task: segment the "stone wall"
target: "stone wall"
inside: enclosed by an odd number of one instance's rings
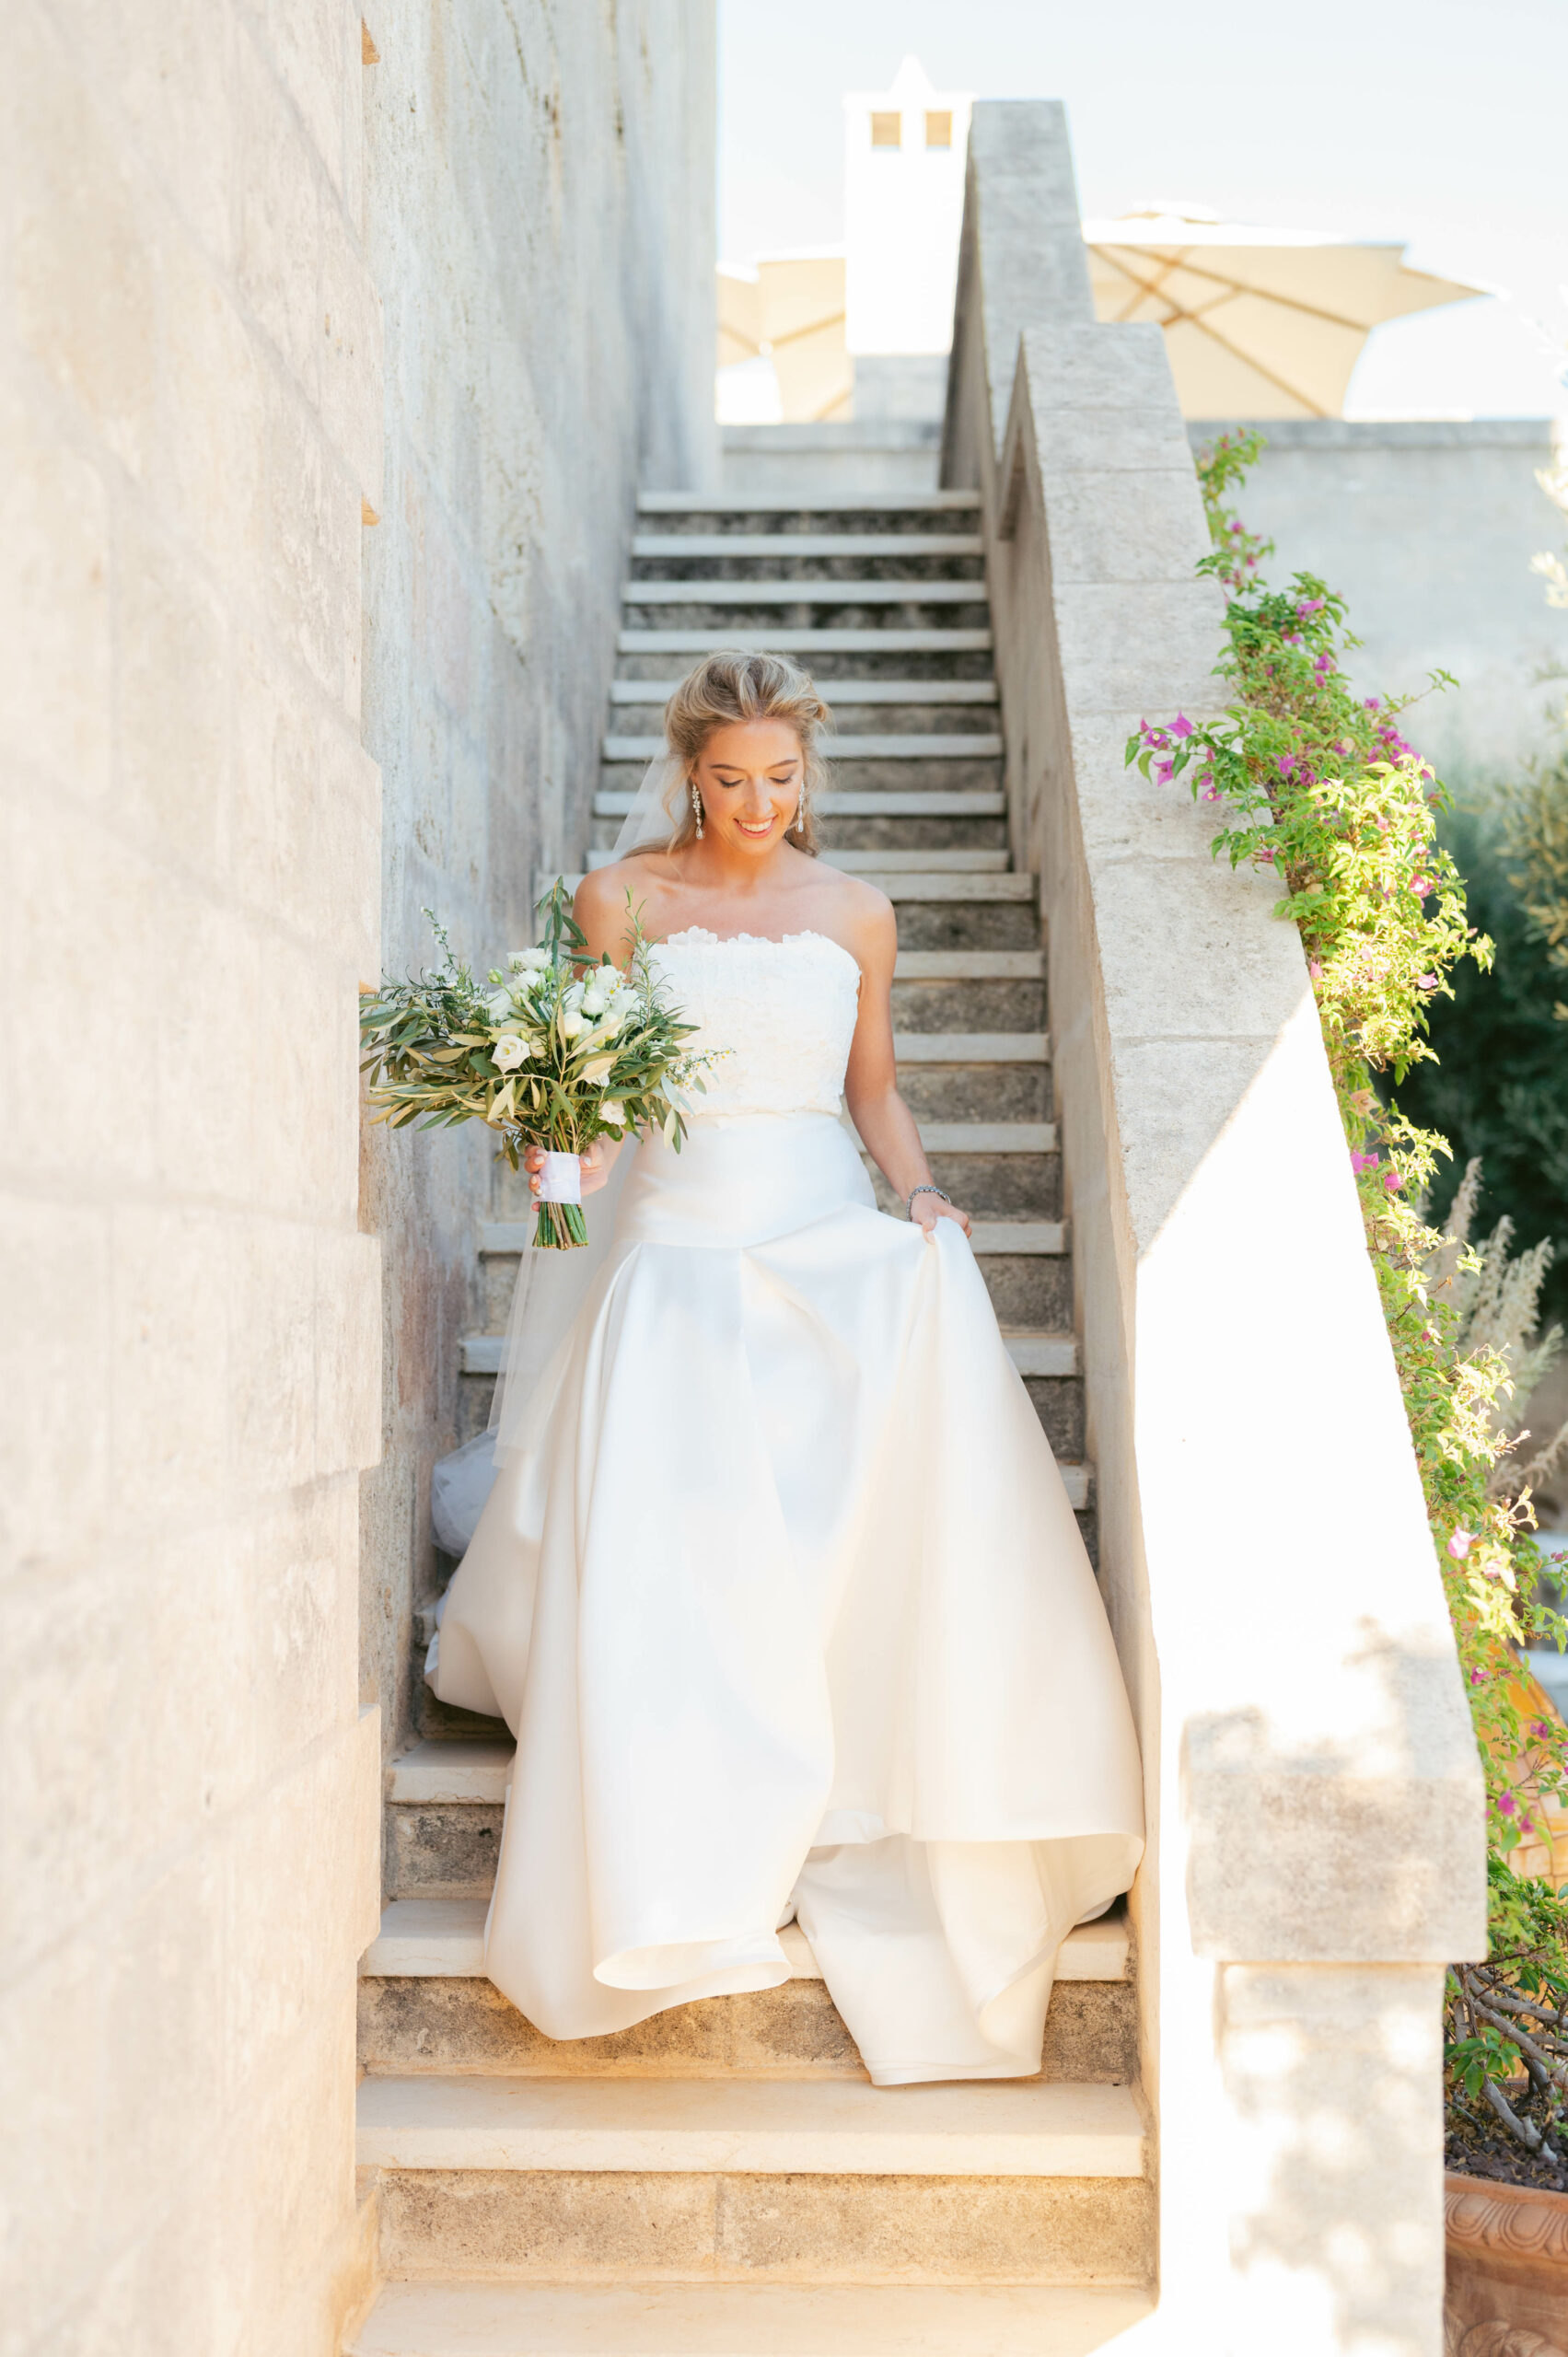
[[[361,499],[381,500],[379,320],[363,249],[360,28],[343,5],[258,13],[231,0],[12,0],[0,36],[5,312],[0,317],[0,622],[8,1026],[19,1089],[4,1124],[6,1382],[2,1793],[8,2279],[0,2293],[7,2351],[325,2357],[365,2278],[352,2182],[354,1960],[375,1924],[378,1730],[360,1708],[355,1661],[358,1473],[378,1452],[378,1247],[358,1225],[355,983],[377,960],[378,785],[359,738]]]
[[[464,946],[505,946],[524,916],[528,865],[582,842],[634,482],[700,473],[710,397],[712,37],[710,4],[389,6],[369,29],[343,0],[15,0],[0,20],[0,721],[8,1034],[19,1070],[3,1151],[6,1378],[0,1589],[9,1643],[0,1735],[8,2235],[0,2302],[7,2356],[331,2357],[372,2264],[352,2173],[355,1960],[377,1926],[380,1726],[424,1547],[419,1479],[448,1407],[482,1155],[359,1154],[356,985],[418,952],[418,901],[442,906]],[[359,1667],[360,1476],[384,1445],[392,1466],[370,1483],[367,1672]]]
[[[1249,527],[1275,538],[1278,552],[1266,570],[1282,583],[1296,569],[1315,572],[1348,598],[1351,623],[1365,644],[1353,659],[1353,673],[1368,693],[1421,690],[1435,667],[1450,671],[1459,686],[1426,699],[1409,714],[1409,736],[1457,780],[1493,778],[1541,737],[1546,694],[1536,675],[1568,661],[1568,616],[1549,608],[1530,557],[1562,541],[1561,519],[1535,480],[1553,456],[1548,421],[1362,422],[1267,421],[1267,449],[1236,501]],[[1187,431],[1196,446],[1227,426],[1192,422]]]
[[[379,60],[366,69],[366,244],[385,311],[387,463],[380,519],[366,537],[366,742],[380,764],[384,795],[383,944],[390,970],[435,961],[424,905],[442,915],[459,951],[482,967],[533,934],[532,873],[582,865],[636,489],[709,482],[717,463],[712,384],[714,111],[713,0],[639,0],[610,9],[555,0],[513,14],[497,0],[367,0],[366,21]],[[383,1456],[366,1486],[363,1624],[365,1696],[380,1698],[388,1748],[398,1747],[413,1707],[411,1613],[437,1585],[427,1510],[430,1464],[456,1435],[459,1336],[477,1324],[475,1226],[486,1212],[493,1154],[480,1136],[392,1137],[374,1131],[365,1158],[366,1219],[387,1257]]]
[[[1124,771],[1123,744],[1139,719],[1213,708],[1221,599],[1193,568],[1208,544],[1182,422],[1158,330],[1095,323],[1062,110],[1038,103],[975,109],[943,479],[981,489],[1015,853],[1042,877],[1052,1050],[1100,1530],[1100,1573],[1144,1746],[1150,1845],[1132,1895],[1145,2088],[1158,2133],[1161,2300],[1148,2348],[1225,2357],[1440,2357],[1443,2266],[1439,2003],[1443,1964],[1484,1947],[1481,1777],[1298,934],[1271,915],[1275,888],[1211,860],[1207,814]]]

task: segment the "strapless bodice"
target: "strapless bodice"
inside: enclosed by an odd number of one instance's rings
[[[690,928],[654,946],[649,954],[684,1018],[698,1028],[685,1046],[693,1052],[728,1051],[703,1073],[706,1093],[690,1092],[688,1120],[695,1126],[761,1114],[838,1111],[858,1011],[859,969],[852,954],[826,935],[806,931],[776,940],[746,935],[723,938],[704,929]]]

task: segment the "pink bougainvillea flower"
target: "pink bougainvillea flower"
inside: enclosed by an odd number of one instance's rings
[[[1457,1561],[1464,1561],[1475,1540],[1476,1534],[1460,1527],[1456,1529],[1448,1542],[1446,1550],[1450,1557]]]
[[[1385,1175],[1383,1183],[1388,1190],[1394,1191],[1403,1187],[1403,1178],[1396,1171],[1390,1170]]]
[[[1184,739],[1194,733],[1193,724],[1179,711],[1171,726],[1172,734],[1179,738]]]
[[[1510,1794],[1504,1794],[1500,1798],[1497,1805],[1500,1812],[1505,1815],[1511,1815],[1515,1813],[1516,1804],[1514,1796]]]
[[[1376,1154],[1365,1154],[1353,1151],[1351,1156],[1353,1170],[1358,1174],[1379,1167],[1380,1156]]]
[[[1263,864],[1268,865],[1274,864],[1276,856],[1274,850],[1270,846],[1265,845],[1260,848],[1258,853],[1259,860]]]
[[[1319,961],[1312,958],[1308,963],[1309,979],[1315,983],[1322,979],[1322,967]]]
[[[1281,774],[1287,778],[1291,776],[1296,766],[1296,757],[1292,754],[1279,758],[1278,766]]]
[[[1377,711],[1380,707],[1380,699],[1375,695],[1364,700],[1364,708],[1370,712]]]
[[[1526,1816],[1520,1818],[1520,1830],[1525,1833],[1531,1833],[1535,1830],[1532,1820],[1529,1817]]]
[[[1470,1674],[1470,1682],[1473,1687],[1485,1682],[1484,1673],[1480,1668],[1473,1668]]]
[[[1417,978],[1418,987],[1425,989],[1433,989],[1437,987],[1439,979],[1435,973],[1423,973]]]
[[[1174,774],[1174,763],[1168,760],[1162,760],[1155,765],[1156,782],[1160,784],[1167,784],[1171,782]]]

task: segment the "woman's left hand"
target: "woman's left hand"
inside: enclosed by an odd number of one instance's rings
[[[909,1214],[912,1224],[919,1225],[930,1237],[939,1220],[949,1220],[957,1223],[967,1238],[971,1233],[971,1222],[967,1211],[947,1202],[934,1192],[923,1192],[915,1195],[909,1208]]]
[[[606,1184],[619,1148],[619,1143],[602,1137],[594,1141],[581,1155],[581,1192],[585,1198],[602,1188]],[[522,1166],[529,1175],[530,1190],[535,1199],[539,1197],[545,1149],[533,1144],[525,1150]]]

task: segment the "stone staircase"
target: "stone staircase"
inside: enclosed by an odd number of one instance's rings
[[[957,2357],[1074,2357],[1108,2344],[1149,2310],[1153,2218],[1128,1932],[1121,1912],[1073,1934],[1063,1955],[1039,2080],[873,2090],[797,1926],[783,1934],[792,1976],[779,1990],[690,2004],[616,2037],[555,2047],[537,2033],[481,1975],[482,1931],[500,1833],[508,1751],[502,1730],[426,1702],[421,1741],[389,1771],[383,1929],[361,1968],[360,2164],[377,2181],[386,2283],[350,2357],[515,2357],[552,2351],[633,2357],[848,2357],[898,2351]],[[841,737],[825,812],[830,860],[876,879],[897,903],[900,943],[893,999],[900,1073],[939,1183],[975,1214],[974,1244],[1006,1336],[1093,1549],[1094,1517],[1052,1107],[1036,883],[1010,871],[986,588],[973,499],[940,493],[797,497],[644,495],[589,859],[602,860],[658,735],[661,702],[691,657],[716,645],[764,645],[800,656],[831,705]],[[483,1423],[527,1212],[523,1190],[503,1167],[482,1241],[486,1320],[462,1345],[468,1428]]]

